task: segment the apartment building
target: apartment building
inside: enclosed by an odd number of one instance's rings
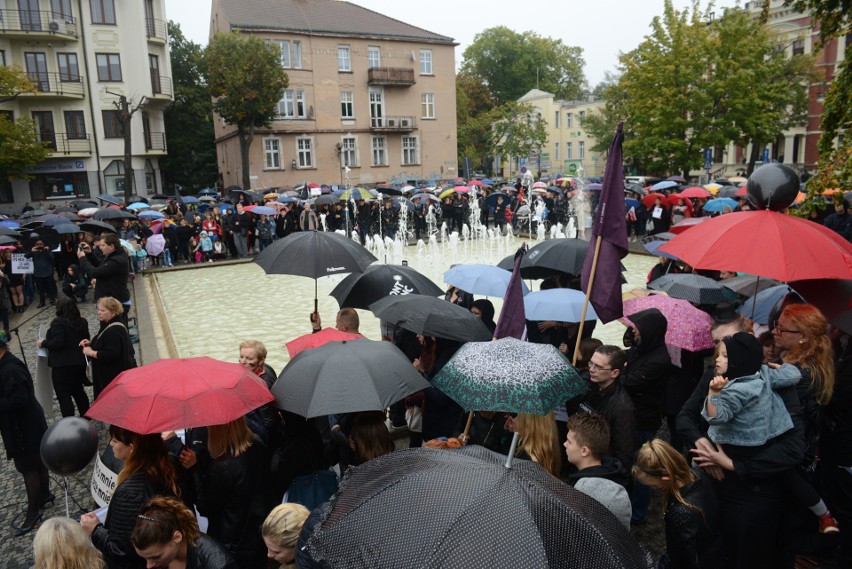
[[[253,187],[261,188],[300,184],[306,181],[334,184],[368,185],[382,183],[403,183],[454,178],[458,175],[457,154],[454,40],[347,2],[335,0],[278,0],[273,11],[263,0],[213,0],[211,34],[232,31],[255,35],[278,45],[281,51],[281,64],[289,76],[289,85],[278,104],[278,115],[270,128],[258,131],[250,150],[250,178]],[[216,116],[215,121],[217,152],[221,182],[225,187],[242,183],[242,167],[235,129]]]
[[[0,104],[0,111],[11,118],[30,117],[35,121],[40,139],[48,144],[49,157],[29,171],[32,180],[0,181],[0,203],[22,204],[42,200],[62,200],[105,193],[124,195],[125,144],[120,112],[122,96],[131,111],[131,166],[134,176],[133,193],[142,195],[158,193],[162,189],[158,158],[166,154],[167,147],[162,112],[173,99],[167,30],[164,0],[0,0],[0,65],[17,65],[27,73],[37,92],[22,94],[11,101]]]

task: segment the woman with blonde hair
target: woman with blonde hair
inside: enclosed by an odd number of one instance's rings
[[[308,509],[299,504],[291,503],[285,503],[277,506],[269,513],[261,528],[261,533],[267,549],[267,557],[275,562],[280,563],[282,568],[286,569],[295,568],[294,560],[296,553],[296,547],[300,533],[310,513]]]
[[[86,513],[81,517],[80,524],[90,537],[94,546],[102,552],[109,568],[134,568],[144,564],[138,556],[130,542],[130,536],[136,522],[136,517],[144,504],[156,495],[172,495],[179,496],[181,492],[177,483],[177,474],[169,456],[166,445],[159,434],[141,435],[113,425],[109,429],[111,437],[110,443],[115,458],[125,463],[116,481],[116,487],[111,498],[104,523],[100,523],[94,512]]]
[[[53,517],[42,523],[34,538],[33,545],[35,562],[34,569],[104,569],[105,565],[101,554],[92,544],[87,534],[77,522],[65,517]]]
[[[545,415],[525,414],[519,414],[514,418],[509,418],[506,423],[505,429],[520,434],[515,457],[530,460],[539,464],[553,476],[559,477],[561,465],[561,457],[559,437],[554,414],[551,412]]]
[[[715,504],[711,503],[712,498],[701,479],[692,471],[683,455],[662,439],[652,439],[641,446],[632,469],[633,477],[640,483],[663,492],[665,507],[664,519],[666,539],[666,551],[658,566],[663,567],[697,569],[703,567],[725,567],[720,537],[715,528]]]
[[[230,554],[220,544],[210,537],[201,533],[194,513],[178,500],[166,497],[157,497],[148,502],[139,513],[131,537],[132,543],[137,553],[150,567],[153,562],[157,568],[166,569],[237,569],[237,565]]]
[[[211,460],[199,463],[194,450],[184,449],[179,460],[184,467],[190,469],[195,493],[195,505],[200,514],[207,517],[209,522],[207,534],[224,545],[237,562],[239,567],[259,567],[265,565],[266,549],[263,541],[257,531],[271,507],[269,474],[269,458],[263,443],[249,430],[245,417],[223,425],[208,426],[208,448]]]
[[[96,399],[115,377],[123,371],[136,367],[135,354],[127,327],[122,319],[124,307],[118,300],[112,297],[100,297],[97,302],[97,317],[100,323],[100,328],[98,332],[93,338],[80,340],[79,345],[92,367],[93,394]]]

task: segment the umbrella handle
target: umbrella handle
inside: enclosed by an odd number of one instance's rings
[[[318,282],[316,278],[315,279],[315,288],[314,309],[314,313],[318,313]]]
[[[516,451],[519,438],[519,433],[515,432],[514,434],[505,464],[504,463],[505,468],[510,469]]]
[[[462,436],[467,440],[469,432],[472,422],[474,414],[474,411],[470,411],[467,420],[465,428],[463,433]]]
[[[760,277],[758,274],[755,284],[755,291],[752,297],[752,308],[750,318],[750,320],[754,321],[754,316],[756,308],[756,297],[758,292],[759,286]]]

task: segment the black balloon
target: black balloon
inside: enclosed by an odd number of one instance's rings
[[[798,195],[800,187],[800,180],[796,172],[791,168],[785,165],[772,163],[757,167],[747,181],[747,199],[757,209],[768,209],[774,211],[783,211],[791,205]]]
[[[98,437],[97,432],[93,424],[85,419],[78,417],[65,417],[51,426],[43,436],[40,447],[40,452],[43,462],[48,469],[55,474],[64,476],[78,473],[88,465],[97,452],[98,444]]]

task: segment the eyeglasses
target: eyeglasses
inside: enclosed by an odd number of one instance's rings
[[[601,371],[610,371],[613,369],[612,367],[606,368],[592,362],[590,362],[588,366],[590,371],[598,370]]]
[[[780,325],[775,325],[773,329],[774,330],[778,330],[781,334],[786,333],[790,333],[803,334],[803,332],[802,331],[786,329],[781,327]]]

